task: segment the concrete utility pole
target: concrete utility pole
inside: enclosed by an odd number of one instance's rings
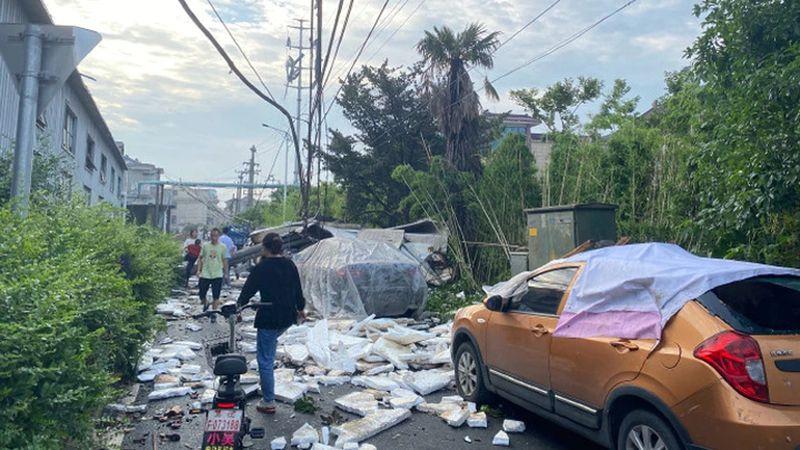
[[[241,212],[242,190],[243,192],[242,186],[244,178],[246,171],[241,169],[238,173],[238,185],[236,191],[234,207],[234,214],[237,215]]]
[[[301,114],[302,106],[302,95],[303,87],[302,82],[304,50],[308,50],[311,48],[304,45],[304,31],[310,29],[304,25],[307,20],[299,18],[295,20],[300,24],[297,26],[289,26],[289,28],[298,30],[298,45],[294,47],[290,38],[287,39],[287,48],[291,50],[298,50],[296,59],[289,56],[286,64],[287,72],[287,85],[291,85],[292,82],[296,82],[294,87],[297,91],[295,125],[297,136],[301,136],[302,126]],[[298,185],[300,176],[298,169],[300,166],[300,160],[298,159],[295,165],[293,185]]]
[[[257,150],[255,146],[252,146],[250,149],[251,155],[249,163],[248,174],[248,178],[250,187],[248,189],[248,209],[254,207],[254,191],[253,186],[255,182],[256,166],[255,157]]]
[[[28,214],[34,154],[34,145],[36,138],[36,118],[43,113],[50,101],[79,63],[101,40],[101,36],[96,32],[75,27],[70,27],[34,24],[0,24],[0,53],[15,81],[19,96],[19,101],[11,191],[14,210],[23,217]]]

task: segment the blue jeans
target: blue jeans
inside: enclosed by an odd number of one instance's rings
[[[286,329],[274,330],[276,329],[257,329],[257,359],[259,368],[260,382],[263,400],[268,403],[274,402],[275,398],[274,389],[275,385],[274,376],[274,364],[278,338]]]

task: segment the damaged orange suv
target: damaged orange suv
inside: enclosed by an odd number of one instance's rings
[[[458,392],[467,399],[481,403],[495,393],[609,448],[630,449],[800,450],[800,278],[792,276],[759,276],[719,286],[684,304],[663,328],[660,339],[581,338],[553,336],[571,289],[585,266],[580,263],[557,263],[530,273],[526,292],[508,299],[495,295],[457,312],[453,327],[453,354]]]

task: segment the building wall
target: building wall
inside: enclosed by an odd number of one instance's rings
[[[220,216],[209,206],[218,204],[218,199],[216,190],[212,189],[191,189],[177,188],[174,192],[175,209],[173,211],[173,219],[171,224],[173,232],[178,232],[188,225],[209,228],[220,224]]]
[[[90,111],[91,106],[84,103],[75,88],[81,81],[76,71],[54,97],[42,115],[43,120],[37,128],[37,143],[35,149],[39,151],[46,151],[61,157],[64,166],[62,176],[71,180],[74,191],[79,194],[90,193],[87,199],[91,205],[103,200],[119,206],[124,202],[125,189],[124,182],[125,170],[120,151],[113,140],[103,132],[105,125],[96,123]],[[0,151],[13,151],[19,98],[13,78],[5,64],[0,57]],[[36,0],[0,0],[0,23],[24,23],[29,21],[22,7],[22,2]],[[74,155],[62,147],[62,139],[66,108],[71,108],[77,119],[76,124]],[[94,171],[86,168],[86,158],[89,138],[95,143],[94,158]],[[104,155],[107,162],[105,177],[101,177],[101,162]]]

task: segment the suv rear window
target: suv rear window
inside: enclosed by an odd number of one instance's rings
[[[772,276],[764,276],[731,283],[718,287],[697,298],[711,313],[716,315],[738,331],[750,334],[800,334],[800,277]]]

